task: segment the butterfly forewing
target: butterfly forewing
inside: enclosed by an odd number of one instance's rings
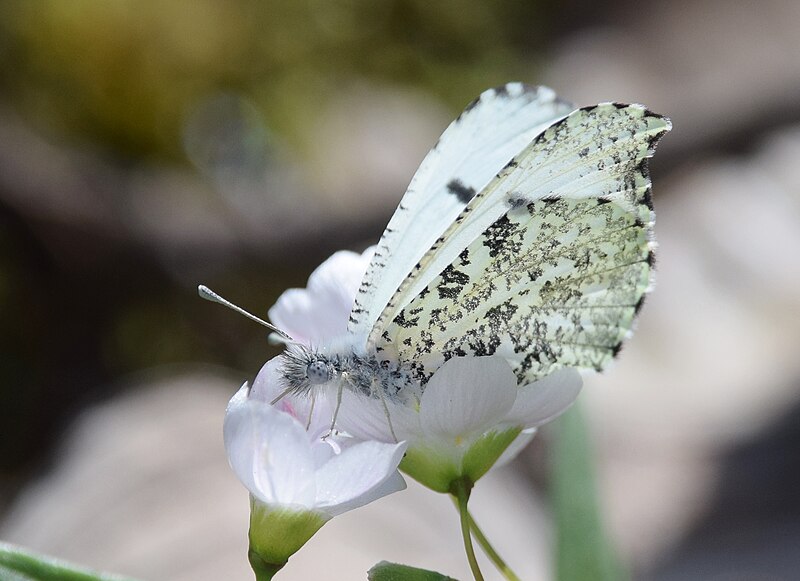
[[[369,339],[376,350],[408,362],[423,382],[449,356],[501,354],[511,362],[521,382],[535,379],[562,365],[600,369],[616,354],[650,281],[652,215],[646,162],[660,136],[670,128],[669,121],[636,105],[605,104],[576,111],[547,129],[466,206],[450,228],[437,240],[397,290],[374,327]]]
[[[531,87],[516,82],[485,91],[447,128],[434,148],[423,161],[383,235],[356,297],[356,302],[350,317],[349,331],[365,341],[381,311],[413,267],[441,234],[446,230],[476,193],[484,188],[503,166],[538,134],[574,109],[571,105],[557,98],[553,91],[544,87]]]

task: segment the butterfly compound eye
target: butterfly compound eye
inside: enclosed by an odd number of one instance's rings
[[[324,383],[330,379],[330,375],[328,367],[323,361],[314,361],[307,366],[306,375],[309,381],[312,385],[316,385]]]

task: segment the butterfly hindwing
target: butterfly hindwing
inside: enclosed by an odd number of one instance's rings
[[[364,343],[380,313],[397,288],[431,245],[452,223],[474,195],[484,187],[508,161],[554,121],[566,115],[575,108],[560,99],[549,88],[510,83],[501,87],[483,92],[445,131],[434,148],[422,162],[399,206],[385,230],[357,294],[355,305],[350,315],[349,330]]]
[[[533,381],[562,366],[602,369],[613,356],[631,326],[637,306],[650,282],[650,252],[646,224],[617,204],[596,199],[561,199],[532,202],[510,210],[483,232],[411,302],[399,312],[386,332],[387,343],[401,360],[409,362],[418,379],[425,381],[449,357],[468,355],[503,355],[511,364],[521,383]]]
[[[450,356],[501,354],[511,363],[521,382],[534,380],[561,366],[602,369],[619,349],[649,284],[652,258],[652,217],[646,161],[660,136],[670,128],[669,121],[636,105],[605,104],[577,110],[548,129],[503,169],[495,180],[470,202],[448,230],[436,242],[391,299],[370,336],[376,350],[408,362],[423,382]]]

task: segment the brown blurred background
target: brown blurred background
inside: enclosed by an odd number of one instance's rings
[[[800,4],[791,0],[635,2],[536,1],[312,0],[3,0],[0,11],[0,538],[94,566],[155,580],[246,579],[246,494],[226,468],[220,430],[226,399],[273,354],[260,327],[195,297],[200,281],[261,316],[287,286],[302,286],[311,270],[337,248],[360,249],[376,241],[417,165],[452,118],[481,90],[512,80],[548,85],[580,105],[609,100],[642,102],[675,122],[652,164],[660,249],[657,292],[648,300],[637,334],[613,369],[589,380],[582,398],[590,414],[606,522],[636,579],[658,581],[794,580],[800,570],[800,34]],[[356,579],[382,557],[464,575],[455,521],[447,501],[414,488],[333,522],[288,567],[285,578],[308,579],[324,563],[342,579]],[[512,563],[532,580],[548,578],[547,430],[519,460],[478,489],[478,510]]]

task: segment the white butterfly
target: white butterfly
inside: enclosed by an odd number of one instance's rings
[[[541,378],[563,366],[601,370],[618,352],[650,285],[653,262],[653,214],[647,163],[660,137],[672,128],[669,120],[640,106],[609,103],[576,109],[547,88],[513,83],[481,93],[447,129],[423,161],[382,236],[356,297],[346,336],[328,345],[305,347],[270,325],[287,344],[282,367],[285,394],[311,394],[317,387],[350,391],[395,402],[418,397],[431,375],[449,358],[470,355],[500,355],[510,363],[521,385]]]

